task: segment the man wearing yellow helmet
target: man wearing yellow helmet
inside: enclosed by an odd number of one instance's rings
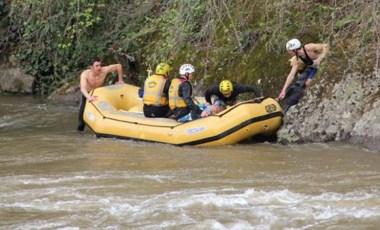
[[[292,106],[298,103],[304,94],[304,89],[310,86],[318,70],[320,64],[327,54],[329,50],[328,44],[322,43],[310,43],[303,45],[301,43],[298,39],[295,38],[290,40],[286,43],[286,49],[289,55],[293,56],[290,60],[291,70],[287,77],[283,87],[277,99],[280,100],[287,99],[285,105],[286,103],[285,113]],[[298,71],[299,74],[298,79],[292,87],[288,89]]]
[[[205,98],[207,102],[211,104],[211,98],[212,96],[216,96],[214,103],[216,102],[220,103],[221,102],[226,105],[230,105],[230,106],[236,103],[237,101],[237,96],[242,93],[252,92],[254,93],[256,97],[262,97],[261,93],[256,87],[237,84],[238,83],[228,80],[222,80],[219,85],[215,85],[207,90],[206,90],[205,94]]]
[[[143,104],[144,102],[143,109],[144,115],[147,117],[168,117],[170,114],[170,110],[168,100],[169,95],[168,93],[170,85],[169,75],[170,67],[167,63],[161,63],[157,65],[155,73],[147,78],[145,81],[144,85]]]
[[[178,120],[190,113],[193,114],[201,114],[202,110],[194,103],[193,98],[193,87],[191,81],[193,82],[195,69],[191,64],[185,64],[181,66],[179,71],[180,77],[173,79],[169,91],[169,105],[173,112],[173,117]]]

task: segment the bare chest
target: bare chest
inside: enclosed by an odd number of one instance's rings
[[[99,75],[97,76],[93,74],[90,74],[90,75],[87,80],[89,86],[93,89],[103,86],[105,80],[105,76]]]

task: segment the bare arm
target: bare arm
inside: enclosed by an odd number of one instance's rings
[[[298,63],[295,59],[294,61],[291,61],[292,68],[287,77],[283,87],[277,99],[277,100],[280,99],[280,100],[284,98],[287,89],[292,82],[297,72],[298,67]]]
[[[314,61],[317,65],[321,65],[320,64],[324,58],[325,58],[329,51],[329,47],[328,44],[324,43],[310,43],[306,45],[305,44],[305,49],[308,51],[316,52],[317,57]]]
[[[115,72],[117,71],[118,75],[118,82],[120,83],[124,83],[123,78],[123,74],[122,65],[120,64],[113,64],[111,65],[110,65],[102,67],[102,72],[104,72],[106,74],[110,73]]]

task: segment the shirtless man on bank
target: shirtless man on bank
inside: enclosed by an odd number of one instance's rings
[[[283,87],[279,95],[276,99],[278,101],[285,99],[289,100],[287,101],[285,108],[285,112],[292,106],[298,103],[305,93],[305,89],[310,87],[315,76],[322,61],[327,55],[329,51],[329,46],[325,43],[310,43],[303,45],[301,43],[298,39],[295,38],[290,40],[286,44],[286,49],[288,53],[291,57],[290,61],[291,69],[287,77]],[[298,74],[298,78],[294,84],[289,88],[293,81],[293,80]]]
[[[77,130],[82,131],[84,130],[85,124],[83,119],[83,115],[86,101],[86,99],[90,101],[95,101],[96,97],[89,94],[90,91],[99,87],[103,87],[107,74],[117,71],[118,75],[118,83],[124,83],[123,78],[122,64],[114,64],[106,66],[101,66],[101,62],[100,58],[95,58],[92,62],[91,68],[83,71],[80,76],[80,88],[82,95],[80,105]]]

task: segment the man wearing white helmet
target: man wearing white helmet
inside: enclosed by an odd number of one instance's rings
[[[181,66],[179,71],[180,77],[172,80],[169,91],[169,105],[173,113],[173,117],[178,120],[183,117],[190,113],[200,114],[202,112],[198,106],[194,103],[193,98],[193,87],[191,81],[193,82],[195,69],[191,64],[185,64]]]
[[[329,50],[328,44],[322,43],[310,43],[303,45],[301,43],[298,39],[295,38],[290,40],[286,44],[286,51],[293,57],[288,61],[290,61],[291,69],[287,77],[283,87],[277,99],[278,100],[288,99],[287,105],[285,109],[285,113],[293,105],[297,104],[300,99],[304,94],[304,89],[310,86],[318,70],[320,64],[327,54]],[[299,77],[295,83],[292,87],[288,89],[298,71]]]

